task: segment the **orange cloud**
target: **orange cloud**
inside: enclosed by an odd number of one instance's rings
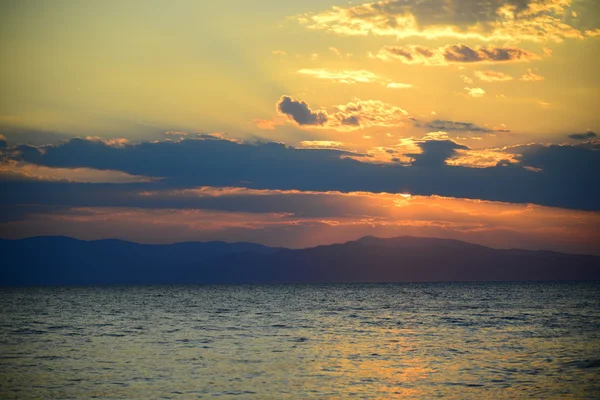
[[[205,187],[193,190],[151,193],[150,196],[199,196],[204,198],[219,197],[219,204],[228,204],[227,210],[209,209],[176,209],[98,208],[82,207],[50,214],[34,214],[23,220],[1,223],[0,227],[4,237],[66,234],[86,239],[113,237],[143,242],[171,242],[189,240],[208,240],[251,241],[271,245],[302,247],[351,240],[367,235],[386,237],[405,235],[453,238],[495,247],[515,247],[589,253],[598,253],[600,213],[569,210],[525,204],[516,204],[433,196],[411,196],[404,194],[357,192],[348,193],[332,192],[308,192],[293,190],[259,190],[240,188],[215,188]],[[249,212],[245,210],[257,195],[268,207],[261,212]]]
[[[12,160],[6,160],[0,163],[0,179],[9,180],[20,180],[24,179],[29,180],[54,181],[76,182],[97,183],[123,183],[148,182],[156,180],[161,178],[154,178],[128,174],[117,170],[101,170],[89,168],[64,168],[48,167],[34,164],[19,162]]]
[[[496,71],[475,71],[474,73],[476,77],[483,81],[488,82],[503,82],[513,80],[513,78],[511,75]]]
[[[316,140],[314,141],[303,141],[299,144],[303,147],[312,148],[339,148],[343,146],[343,143],[336,141]]]

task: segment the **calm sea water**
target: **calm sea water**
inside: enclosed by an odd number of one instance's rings
[[[287,399],[314,398],[544,398],[600,398],[600,283],[543,283],[455,284],[395,284],[111,287],[0,289],[0,398],[111,398],[143,399],[158,398]]]

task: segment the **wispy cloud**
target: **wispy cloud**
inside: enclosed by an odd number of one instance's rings
[[[527,50],[511,46],[487,46],[473,47],[462,44],[460,44],[436,48],[432,48],[420,46],[384,46],[375,54],[370,54],[371,57],[380,59],[384,61],[397,61],[408,64],[418,64],[434,66],[439,66],[455,64],[461,64],[480,63],[485,64],[515,62],[537,60],[540,56]]]
[[[485,90],[481,88],[475,88],[465,87],[464,89],[466,90],[468,95],[475,98],[479,98],[484,96],[485,94]]]
[[[315,140],[311,141],[301,141],[300,145],[303,147],[314,148],[341,148],[343,145],[343,143],[336,141],[318,140]]]
[[[482,81],[489,82],[502,82],[509,81],[515,79],[511,75],[496,71],[492,71],[489,70],[485,71],[474,71],[474,75]]]
[[[339,70],[339,71],[323,69],[302,69],[298,71],[301,74],[312,76],[319,79],[329,80],[344,84],[367,83],[377,83],[385,85],[387,88],[396,89],[412,88],[412,85],[404,83],[393,82],[385,78],[366,70]]]
[[[595,132],[589,131],[588,132],[582,133],[577,133],[569,135],[568,136],[570,139],[581,140],[596,138],[598,136]]]
[[[535,73],[532,69],[528,69],[528,72],[525,74],[521,76],[520,80],[525,81],[542,81],[545,79],[544,77],[540,75]]]
[[[506,132],[510,132],[505,126],[501,126],[497,128],[492,129],[480,126],[472,122],[456,121],[438,119],[425,123],[417,122],[415,126],[422,127],[430,129],[439,131],[454,132],[468,132],[485,133]]]
[[[46,181],[50,182],[57,181],[73,182],[94,183],[111,183],[120,184],[140,182],[149,182],[159,179],[157,178],[133,175],[117,170],[103,170],[83,167],[73,168],[50,167],[23,162],[19,162],[12,160],[6,160],[0,163],[0,181],[5,180],[27,180]]]
[[[403,89],[412,88],[412,85],[410,84],[395,82],[391,82],[386,85],[387,88],[396,89]]]
[[[364,70],[352,70],[334,71],[323,69],[302,69],[298,71],[301,74],[313,76],[319,79],[332,80],[341,83],[351,84],[356,83],[368,83],[381,81],[382,78],[371,72]]]

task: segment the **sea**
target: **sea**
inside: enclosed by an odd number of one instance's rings
[[[431,283],[180,286],[135,286],[0,288],[0,398],[5,399],[339,399],[437,399],[600,399],[600,283],[515,283]]]

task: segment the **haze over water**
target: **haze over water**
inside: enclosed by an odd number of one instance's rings
[[[600,394],[600,283],[434,283],[422,284],[247,285],[227,286],[139,286],[51,288],[3,288],[0,292],[0,397],[5,399],[28,398],[220,398],[227,399],[368,398],[598,398]]]

